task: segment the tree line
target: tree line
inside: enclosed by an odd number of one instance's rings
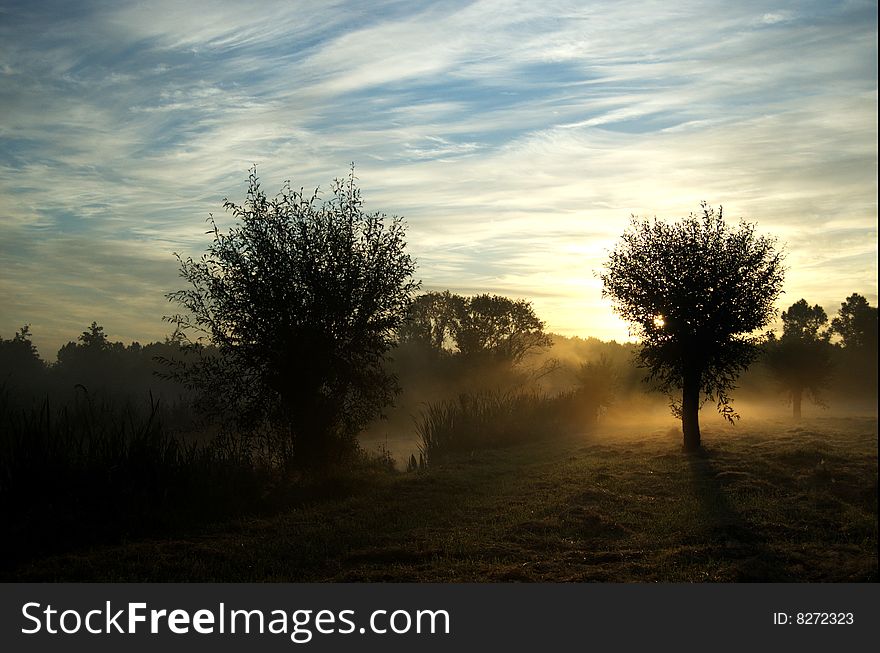
[[[411,359],[456,375],[496,372],[522,375],[525,361],[553,343],[529,301],[488,294],[465,296],[448,292],[421,292],[414,259],[407,252],[404,219],[366,210],[354,173],[335,181],[327,198],[285,185],[277,196],[269,198],[252,168],[244,203],[223,202],[235,225],[224,231],[209,217],[211,241],[201,258],[178,257],[180,276],[188,285],[167,296],[181,311],[167,317],[175,330],[163,343],[121,345],[109,342],[97,322],[60,350],[51,374],[69,381],[78,373],[82,388],[117,385],[113,379],[136,378],[146,388],[160,375],[167,391],[184,395],[203,411],[242,431],[269,428],[284,440],[300,466],[319,467],[357,447],[357,435],[389,407],[401,391],[399,359]],[[699,409],[710,400],[727,419],[737,419],[729,396],[742,372],[761,357],[790,397],[797,417],[805,395],[820,402],[837,358],[859,370],[877,357],[877,311],[859,293],[848,297],[830,323],[823,309],[801,300],[782,313],[783,334],[760,333],[771,322],[784,279],[783,253],[774,238],[759,235],[753,223],[730,227],[719,211],[703,203],[702,211],[675,223],[634,219],[606,262],[601,276],[604,293],[640,337],[635,359],[655,388],[670,395],[673,412],[681,419],[685,450],[700,447]],[[25,326],[8,340],[0,340],[0,368],[24,381],[45,372]],[[581,387],[602,388],[601,375],[612,373],[594,360],[579,372]],[[545,367],[532,375],[553,371],[551,360]]]

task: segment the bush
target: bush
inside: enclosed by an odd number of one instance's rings
[[[492,392],[460,395],[457,399],[428,404],[416,426],[420,450],[427,462],[433,462],[447,454],[467,452],[482,448],[499,447],[536,439],[551,437],[578,430],[595,421],[595,410],[583,410],[583,394],[577,391],[551,397],[535,392],[506,393]]]

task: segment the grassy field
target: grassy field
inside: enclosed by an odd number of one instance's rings
[[[694,456],[680,453],[680,434],[659,430],[597,428],[593,433],[459,455],[420,473],[378,473],[352,481],[335,496],[288,508],[275,514],[198,527],[169,539],[132,541],[36,560],[4,573],[5,580],[74,581],[415,581],[419,582],[550,581],[672,582],[733,581],[877,581],[877,422],[867,418],[823,418],[799,423],[775,422],[704,430],[705,452]]]

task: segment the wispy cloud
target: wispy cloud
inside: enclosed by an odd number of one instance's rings
[[[247,168],[255,162],[270,192],[290,177],[296,185],[325,186],[354,160],[369,207],[407,216],[410,242],[426,287],[528,296],[555,331],[621,338],[627,333],[602,299],[595,272],[632,214],[675,218],[696,209],[701,199],[724,205],[726,215],[750,219],[787,242],[790,270],[784,302],[805,296],[833,313],[846,294],[859,290],[877,303],[877,134],[876,3],[869,2],[618,3],[614,2],[288,3],[168,2],[4,4],[0,32],[0,335],[30,321],[45,356],[97,318],[113,337],[151,339],[165,334],[163,293],[179,285],[171,252],[196,253],[206,245],[203,219],[226,198],[241,200]]]

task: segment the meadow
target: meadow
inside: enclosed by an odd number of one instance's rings
[[[521,439],[502,447],[456,451],[433,461],[426,469],[407,472],[376,464],[323,480],[321,486],[300,497],[290,493],[257,511],[175,525],[160,536],[124,536],[117,541],[24,560],[1,571],[4,580],[41,581],[239,581],[538,582],[720,582],[779,581],[844,582],[877,580],[877,422],[875,416],[829,416],[790,420],[745,420],[733,428],[713,423],[704,428],[704,450],[693,455],[681,452],[681,435],[672,419],[615,424],[603,419],[585,432]]]

